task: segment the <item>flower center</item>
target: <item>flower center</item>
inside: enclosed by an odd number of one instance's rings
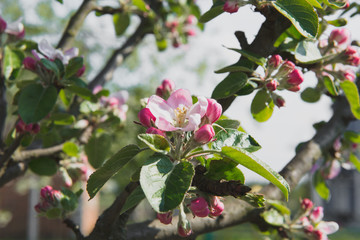
[[[184,127],[185,123],[187,122],[186,119],[186,115],[188,108],[186,106],[182,105],[174,109],[175,117],[175,126],[180,127]]]

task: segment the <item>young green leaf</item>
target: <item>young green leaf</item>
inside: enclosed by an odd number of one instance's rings
[[[225,98],[231,96],[241,89],[247,82],[247,76],[245,73],[241,72],[232,72],[221,82],[216,86],[212,94],[212,98],[218,99],[223,98]]]
[[[143,191],[150,204],[156,212],[167,212],[175,208],[181,204],[184,198],[186,193],[190,187],[194,173],[194,169],[192,164],[188,162],[181,162],[175,165],[167,156],[160,154],[156,154],[149,158],[142,168],[140,174],[140,183]]]
[[[301,93],[301,97],[303,101],[310,103],[314,103],[318,101],[319,101],[320,97],[321,97],[321,93],[318,89],[314,88],[308,87]]]
[[[156,134],[140,134],[139,133],[138,138],[153,150],[153,151],[163,153],[165,154],[169,152],[170,150],[170,146],[168,142],[163,136]]]
[[[65,142],[63,146],[63,150],[68,156],[72,156],[76,157],[78,155],[79,151],[78,147],[75,143],[71,142]]]
[[[67,66],[66,65],[65,74],[65,78],[68,78],[74,75],[78,72],[79,69],[83,67],[83,58],[81,57],[77,57],[70,59],[70,60]]]
[[[317,171],[314,176],[313,180],[313,184],[315,188],[316,191],[320,197],[326,200],[329,200],[330,196],[330,191],[327,186],[325,182],[325,181],[321,175],[320,171]]]
[[[55,62],[49,60],[44,58],[43,58],[41,59],[40,60],[40,61],[46,69],[50,70],[50,71],[54,72],[57,78],[60,78],[60,70]]]
[[[106,134],[102,134],[99,136],[94,136],[94,135],[89,139],[88,143],[84,147],[86,155],[88,156],[88,160],[92,167],[96,169],[100,167],[108,156],[111,148],[111,145],[112,141],[110,135]]]
[[[223,8],[224,4],[224,2],[220,1],[216,1],[212,7],[200,17],[199,22],[204,23],[208,22],[209,21],[218,16],[224,12]]]
[[[281,214],[276,210],[272,208],[262,213],[261,214],[261,215],[268,224],[275,226],[283,226],[285,223],[285,219],[283,215]]]
[[[48,115],[53,108],[56,102],[57,98],[57,92],[56,88],[52,85],[46,88],[39,84],[31,84],[22,89],[19,97],[18,108],[19,114],[25,123],[33,123],[39,121]]]
[[[39,175],[44,176],[50,176],[54,175],[57,171],[57,164],[55,160],[50,158],[42,157],[43,158],[38,158],[31,160],[29,164],[29,169],[30,167],[31,171]]]
[[[344,133],[344,137],[345,139],[354,143],[360,143],[360,133],[359,133],[352,131],[347,131]]]
[[[309,64],[318,62],[322,60],[327,57],[323,57],[318,48],[316,42],[309,40],[305,40],[298,43],[295,50],[295,58],[302,63],[306,63]]]
[[[283,193],[287,200],[290,191],[290,187],[284,178],[271,168],[265,163],[252,154],[242,149],[235,147],[230,147],[226,146],[221,149],[221,154],[231,159],[237,163],[240,164],[263,177],[268,180],[280,189]]]
[[[139,185],[129,196],[126,200],[126,201],[122,209],[121,210],[120,214],[121,214],[134,207],[140,203],[144,198],[145,200],[145,195],[141,187]]]
[[[87,88],[78,86],[74,84],[73,84],[65,88],[70,91],[76,94],[81,97],[85,100],[87,100],[93,102],[97,102],[97,97],[88,89]]]
[[[326,76],[325,75],[323,79],[324,83],[324,84],[327,90],[330,94],[334,96],[338,96],[338,90],[334,83],[334,82],[330,77]]]
[[[267,61],[266,60],[266,59],[258,55],[251,52],[245,50],[232,48],[227,48],[234,51],[235,51],[239,53],[243,56],[245,57],[252,62],[256,63],[256,64],[264,67]]]
[[[360,172],[360,161],[355,154],[351,153],[349,157],[349,161],[354,165],[358,172]]]
[[[4,75],[6,79],[9,79],[14,71],[22,66],[22,62],[24,58],[24,54],[20,51],[11,49],[9,46],[5,46],[4,51],[3,67],[4,71]]]
[[[251,112],[254,119],[260,122],[264,122],[268,120],[272,115],[274,108],[274,103],[271,97],[267,92],[266,90],[261,90],[259,91],[258,91],[253,100],[251,104]]]
[[[49,116],[49,121],[53,121],[55,125],[70,125],[74,123],[75,121],[75,117],[73,115],[66,113],[53,113],[55,114],[51,114],[50,118]]]
[[[126,30],[130,24],[130,17],[129,13],[125,12],[120,12],[122,13],[117,13],[113,15],[113,21],[116,35],[119,36],[121,36]]]
[[[271,3],[274,7],[276,9],[283,15],[291,21],[296,28],[304,37],[311,38],[315,38],[317,34],[318,30],[319,21],[316,12],[311,4],[305,0],[294,0],[290,1],[286,0],[278,0],[274,1],[271,1]]]
[[[240,127],[240,122],[238,120],[228,119],[220,119],[214,123],[216,124],[214,126],[213,124],[216,133],[222,129],[222,128],[237,129]],[[220,126],[217,126],[218,125]]]
[[[123,148],[114,155],[108,160],[107,160],[103,166],[98,169],[89,177],[87,185],[87,191],[91,200],[106,182],[114,175],[126,164],[132,160],[136,155],[142,151],[138,146],[134,145],[128,145]]]
[[[360,119],[360,104],[359,93],[357,87],[355,83],[348,80],[347,80],[340,83],[340,86],[344,92],[345,95],[350,105],[351,110],[354,116],[358,119]]]

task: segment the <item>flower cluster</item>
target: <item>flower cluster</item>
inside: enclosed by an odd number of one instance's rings
[[[37,134],[40,130],[40,125],[38,123],[34,123],[26,124],[20,117],[19,119],[15,126],[16,132],[19,134],[26,134],[24,133]]]
[[[138,115],[140,121],[143,126],[147,128],[147,133],[153,133],[165,136],[167,132],[182,135],[181,138],[184,138],[184,132],[192,132],[192,138],[188,142],[194,141],[200,145],[205,144],[211,141],[215,134],[212,125],[214,122],[218,120],[222,113],[222,107],[213,99],[207,99],[204,97],[197,97],[197,102],[193,103],[192,97],[189,91],[184,89],[180,89],[174,90],[174,84],[168,80],[164,80],[161,86],[158,87],[156,95],[151,96],[148,100],[146,107],[141,110]],[[181,151],[186,149],[177,149]]]
[[[166,21],[165,26],[169,31],[170,35],[170,38],[172,42],[172,46],[176,48],[180,47],[181,44],[186,42],[187,37],[191,37],[196,35],[196,31],[195,31],[194,27],[197,23],[197,18],[193,15],[189,15],[185,18],[173,18],[170,20]]]
[[[5,33],[9,35],[10,37],[12,36],[16,38],[17,39],[21,39],[23,38],[25,34],[25,30],[24,26],[21,21],[23,20],[20,18],[14,22],[8,23],[0,16],[0,35],[3,33]]]
[[[61,207],[60,203],[61,199],[65,196],[60,192],[61,191],[55,190],[50,186],[44,186],[40,191],[40,202],[34,207],[36,211],[37,212],[41,215],[46,215],[47,212],[53,209]],[[61,217],[59,216],[61,215],[57,216],[55,217]]]
[[[92,172],[88,166],[88,160],[86,155],[82,155],[79,159],[75,157],[70,157],[72,158],[62,160],[58,163],[60,163],[60,169],[59,167],[60,174],[63,180],[66,187],[71,187],[76,182],[80,180],[83,181],[87,181]]]
[[[310,239],[319,240],[324,240],[328,239],[327,235],[331,234],[337,231],[339,227],[337,223],[332,221],[323,221],[323,217],[324,215],[323,211],[323,207],[320,206],[314,207],[314,205],[310,199],[303,199],[301,204],[303,212],[302,216],[298,219],[298,223],[302,226],[304,232]]]
[[[48,41],[44,39],[39,42],[38,46],[39,52],[36,50],[32,50],[31,52],[33,56],[29,56],[24,58],[23,62],[24,68],[28,70],[37,73],[44,83],[52,83],[51,78],[55,81],[59,81],[62,79],[55,79],[59,76],[50,71],[49,67],[44,65],[45,64],[41,62],[42,58],[53,62],[58,59],[64,67],[69,64],[70,60],[78,56],[79,52],[78,48],[71,48],[65,51],[59,50],[61,49],[56,49],[47,42]],[[77,77],[81,77],[85,71],[85,65],[83,65],[77,69],[77,71],[73,74]],[[55,68],[58,68],[57,64]]]
[[[200,218],[209,217],[216,217],[221,215],[224,209],[224,205],[218,196],[210,196],[207,201],[204,197],[196,197],[195,199],[191,200],[189,204],[187,204],[187,208],[191,211],[194,217],[202,217]],[[160,222],[167,225],[172,223],[172,216],[174,212],[170,211],[166,213],[158,213],[157,216]],[[178,234],[183,237],[186,237],[192,234],[191,225],[186,225],[184,227],[179,220],[178,227]]]
[[[327,39],[320,40],[318,46],[322,55],[324,56],[328,56],[329,60],[325,61],[325,63],[319,68],[314,70],[316,74],[319,79],[323,79],[324,77],[328,77],[332,79],[338,79],[341,81],[347,80],[354,81],[356,77],[354,70],[350,67],[358,67],[360,64],[360,55],[356,47],[350,45],[351,40],[350,31],[345,28],[340,29],[334,29],[330,34],[329,38]]]

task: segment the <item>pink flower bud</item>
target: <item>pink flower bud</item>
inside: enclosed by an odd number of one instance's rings
[[[304,77],[302,72],[298,69],[294,69],[288,76],[287,84],[288,83],[292,85],[299,85],[304,81]]]
[[[37,62],[34,58],[30,57],[25,57],[23,61],[24,68],[31,71],[35,71],[36,70],[36,66]]]
[[[40,194],[40,195],[43,200],[50,201],[48,200],[53,201],[53,196],[52,191],[53,193],[53,189],[52,187],[48,185],[49,186],[46,186],[42,188],[41,187]]]
[[[220,117],[222,113],[222,107],[216,100],[212,99],[207,99],[208,104],[207,109],[205,116],[206,116],[211,124],[217,121]]]
[[[190,25],[196,24],[197,20],[197,18],[193,15],[189,15],[186,20],[186,23]]]
[[[2,34],[5,30],[7,26],[7,25],[6,21],[2,18],[1,17],[0,15],[0,34]]]
[[[162,85],[158,86],[160,87],[157,87],[156,91],[156,95],[160,97],[162,97],[164,94],[164,90]]]
[[[38,123],[34,123],[36,124],[33,124],[31,131],[31,133],[36,134],[40,131],[40,125]]]
[[[270,67],[277,68],[282,62],[283,61],[281,56],[277,54],[276,55],[272,55],[268,61],[268,64]]]
[[[156,128],[152,127],[148,128],[146,131],[146,133],[151,134],[156,134],[160,135],[164,137],[166,137],[166,134],[162,131]]]
[[[25,123],[21,118],[17,123],[15,127],[17,133],[18,132],[20,134],[24,133],[25,131],[26,124]]]
[[[292,62],[288,60],[287,60],[285,61],[284,61],[282,65],[281,65],[277,74],[275,75],[281,77],[283,76],[286,76],[292,72],[295,68],[295,64]]]
[[[224,11],[229,13],[233,13],[237,12],[239,8],[239,3],[238,5],[237,1],[231,0],[227,0],[224,5],[223,8]]]
[[[119,101],[118,98],[114,97],[109,97],[106,101],[107,105],[109,105],[111,107],[115,107],[119,105]]]
[[[154,115],[151,113],[150,109],[146,108],[144,108],[139,112],[138,117],[143,126],[148,127],[148,128],[152,126],[156,119]]]
[[[343,76],[345,80],[350,80],[348,81],[354,82],[355,78],[356,80],[356,75],[354,71],[350,69],[348,69],[343,72]]]
[[[179,224],[178,227],[178,232],[179,236],[183,237],[187,237],[191,235],[192,233],[192,232],[191,228],[185,229],[180,225],[182,224]]]
[[[45,212],[51,208],[51,204],[45,201],[43,201],[34,206],[34,208],[37,213],[41,213]]]
[[[292,86],[286,89],[293,92],[298,92],[300,89],[300,85],[296,85]]]
[[[273,79],[269,81],[266,83],[266,88],[270,91],[274,91],[276,90],[278,85],[279,85],[278,81],[277,81]]]
[[[12,35],[19,39],[23,38],[25,34],[25,29],[23,24],[21,23],[22,19],[20,18],[14,22],[7,24],[7,28],[5,30],[6,33],[10,35]]]
[[[339,137],[337,138],[336,138],[333,144],[333,146],[334,150],[338,152],[339,151],[340,151],[342,145],[341,140],[341,138]]]
[[[187,31],[185,32],[187,36],[195,36],[196,34],[195,30],[193,29],[187,29],[189,30],[185,30]]]
[[[194,137],[195,141],[201,144],[205,144],[211,141],[215,135],[214,129],[213,128],[211,124],[206,124],[201,127],[194,133]]]
[[[167,79],[164,79],[162,82],[162,86],[164,91],[169,92],[169,94],[174,91],[175,87],[175,83],[171,80]]]
[[[344,7],[343,6],[344,9],[349,7],[350,5],[350,4],[349,0],[346,0],[346,3]]]
[[[86,66],[84,65],[77,71],[76,75],[77,77],[81,77],[84,73],[86,69]]]
[[[317,223],[321,221],[324,215],[323,211],[323,207],[321,206],[317,206],[319,207],[315,207],[310,214],[309,219],[310,217],[310,219],[313,223]]]
[[[166,213],[157,213],[157,217],[161,223],[165,224],[166,225],[171,223],[172,221],[172,211],[170,211]]]
[[[219,197],[215,196],[214,195],[211,199],[210,207],[211,205],[210,214],[212,216],[217,216],[221,215],[225,207],[224,208],[224,203],[222,202],[221,201]]]
[[[189,207],[191,211],[192,211],[195,216],[202,217],[207,217],[210,213],[210,212],[207,201],[202,197],[199,197],[192,201],[191,202],[190,207]]]
[[[346,60],[347,63],[353,66],[359,66],[360,64],[360,56],[356,48],[352,46],[348,46],[344,52]]]
[[[329,42],[336,42],[338,46],[339,45],[348,43],[348,42],[350,39],[350,31],[345,28],[341,28],[343,29],[334,29],[331,33],[329,38]]]
[[[306,198],[302,200],[301,204],[301,208],[305,210],[306,211],[308,211],[312,209],[313,205],[313,203],[310,199]]]
[[[97,94],[99,92],[103,89],[101,85],[96,85],[98,86],[95,86],[92,92],[93,94]]]
[[[328,239],[326,238],[328,237],[324,238],[324,234],[326,236],[321,230],[314,230],[312,233],[315,239],[316,240],[323,240]]]
[[[276,95],[274,101],[275,105],[279,108],[284,107],[285,105],[285,99],[283,97]]]

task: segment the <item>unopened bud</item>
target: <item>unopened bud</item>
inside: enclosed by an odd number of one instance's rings
[[[146,108],[144,108],[138,113],[138,117],[143,126],[148,127],[148,128],[152,126],[156,119],[156,117],[151,113],[150,109]]]
[[[233,0],[227,0],[224,5],[223,8],[224,11],[230,13],[234,13],[238,11],[239,7],[239,3],[237,1]]]
[[[54,200],[52,192],[53,192],[53,188],[52,187],[48,185],[48,186],[43,187],[40,191],[40,195],[42,199],[50,202]]]
[[[162,97],[163,99],[167,99],[171,94],[174,90],[175,88],[175,84],[172,80],[166,79],[164,79],[161,84],[156,90],[156,95]]]
[[[187,29],[189,30],[185,30],[187,31],[185,32],[187,36],[195,36],[196,34],[195,30],[193,29]]]
[[[225,207],[223,202],[221,201],[219,197],[215,196],[214,195],[211,199],[210,208],[210,215],[213,216],[217,216],[221,215]]]
[[[348,46],[345,51],[346,62],[351,65],[354,66],[359,66],[360,64],[360,56],[356,48],[352,46]]]
[[[277,54],[272,56],[271,56],[269,60],[268,61],[268,65],[273,68],[277,68],[282,62],[283,61],[281,56]]]
[[[146,131],[146,133],[151,134],[156,134],[160,135],[164,137],[166,137],[166,134],[162,131],[156,128],[152,127],[148,128]]]
[[[24,68],[31,71],[35,71],[36,70],[36,66],[37,62],[34,58],[30,57],[25,57],[23,61]]]
[[[190,25],[192,25],[196,24],[197,20],[197,18],[193,15],[189,15],[186,20],[186,23]]]
[[[84,73],[86,69],[86,66],[84,65],[77,71],[76,75],[77,77],[81,77]]]
[[[304,81],[304,77],[302,72],[298,69],[294,69],[291,73],[290,72],[288,76],[287,83],[289,83],[291,85],[299,85]]]
[[[195,216],[202,217],[207,217],[210,213],[210,212],[207,201],[202,197],[199,197],[192,201],[189,207],[192,212]]]
[[[205,144],[211,141],[215,135],[214,129],[213,128],[211,124],[206,124],[201,127],[194,133],[194,137],[195,141],[201,144]]]
[[[335,42],[338,44],[336,45],[346,44],[350,39],[350,31],[348,29],[344,28],[340,29],[334,29],[331,33],[329,38],[329,42]]]
[[[312,209],[313,205],[313,203],[310,199],[306,198],[302,200],[301,204],[301,208],[305,210],[306,211],[308,211]]]
[[[300,86],[301,85],[292,85],[294,86],[290,86],[290,87],[286,89],[293,92],[297,92],[301,89]]]
[[[278,85],[279,85],[278,81],[277,81],[274,79],[271,80],[266,83],[266,88],[270,91],[274,91],[276,90]]]
[[[0,34],[2,34],[5,30],[7,26],[7,25],[6,21],[2,18],[1,17],[0,15]]]
[[[178,232],[179,236],[183,237],[187,237],[191,235],[192,233],[192,229],[190,227],[187,229],[183,228],[180,223],[178,226]]]
[[[282,97],[278,95],[274,95],[276,96],[273,96],[274,102],[277,107],[280,108],[285,106],[285,99]]]
[[[282,78],[280,77],[286,76],[292,72],[295,68],[295,64],[292,62],[288,60],[284,61],[283,63],[280,67],[278,73],[276,75],[277,78]]]
[[[209,123],[213,123],[217,121],[220,117],[222,113],[222,107],[216,100],[212,99],[207,99],[208,104],[206,114],[205,114],[209,122]]]
[[[172,221],[172,211],[170,211],[166,213],[157,213],[157,217],[161,223],[165,224],[166,225],[171,223]]]

